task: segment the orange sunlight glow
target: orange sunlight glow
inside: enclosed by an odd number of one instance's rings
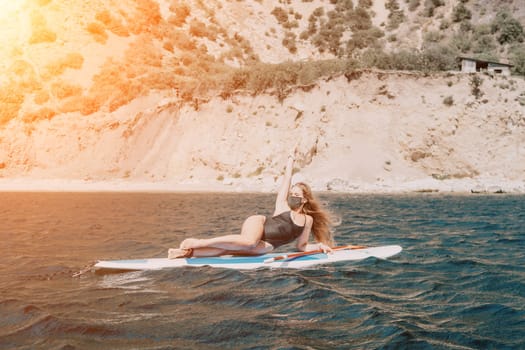
[[[25,29],[20,20],[20,14],[24,5],[25,1],[0,0],[0,81],[0,88],[7,78],[6,69],[8,69],[12,62],[13,49],[15,50],[20,37]]]
[[[3,0],[0,0],[0,6],[2,9],[2,15],[8,15],[13,12],[19,9],[24,5],[24,1]]]
[[[21,13],[25,6],[24,1],[0,0],[0,8],[2,9],[0,12],[0,42],[1,46],[0,49],[8,52],[13,49],[13,46],[21,34],[29,28],[23,23]]]

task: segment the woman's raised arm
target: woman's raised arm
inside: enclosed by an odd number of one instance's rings
[[[276,198],[274,215],[278,215],[283,212],[290,210],[287,202],[288,194],[290,190],[294,162],[295,158],[294,154],[295,152],[295,147],[293,151],[288,157],[287,162],[282,182]]]

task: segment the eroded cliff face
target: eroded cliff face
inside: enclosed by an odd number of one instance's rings
[[[311,39],[298,40],[295,50],[282,43],[288,32],[309,29],[306,14],[313,13],[317,6],[335,7],[318,0],[291,6],[286,17],[298,25],[291,30],[274,9],[279,5],[270,1],[179,1],[129,0],[116,2],[99,0],[65,2],[46,0],[11,2],[0,17],[3,30],[0,42],[0,180],[16,179],[97,182],[158,183],[183,189],[196,187],[274,190],[288,152],[297,143],[299,147],[298,169],[302,177],[319,190],[395,189],[414,181],[429,179],[434,181],[465,180],[523,183],[525,162],[525,84],[523,78],[479,76],[482,80],[478,97],[472,93],[473,76],[448,73],[430,74],[338,69],[343,73],[332,73],[330,65],[346,63],[319,60],[335,57],[329,50],[321,52]],[[234,67],[256,67],[256,74],[250,76]],[[302,61],[289,67],[263,64],[289,61]],[[284,84],[272,84],[276,77]],[[278,67],[280,75],[270,75]]]
[[[228,185],[255,190],[272,190],[276,186],[289,150],[298,143],[300,155],[296,165],[302,177],[318,190],[349,190],[373,186],[394,189],[415,180],[488,179],[499,183],[523,181],[525,176],[525,118],[522,93],[525,89],[523,80],[498,77],[482,76],[483,97],[477,98],[471,94],[472,76],[459,74],[424,75],[394,72],[365,71],[350,77],[340,76],[322,80],[307,89],[295,88],[282,102],[271,92],[255,96],[240,93],[229,98],[211,97],[197,105],[181,101],[177,96],[162,92],[152,93],[112,112],[101,112],[85,118],[64,114],[51,119],[28,124],[21,121],[13,121],[1,132],[1,156],[3,160],[1,174],[4,178],[77,179],[92,181],[121,180],[196,185],[212,188],[217,185]]]

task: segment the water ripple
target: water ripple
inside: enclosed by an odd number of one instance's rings
[[[401,254],[386,261],[372,258],[352,263],[339,263],[302,270],[275,270],[237,271],[204,267],[101,275],[88,273],[72,279],[72,271],[78,271],[95,260],[165,256],[166,248],[191,235],[207,237],[222,233],[236,233],[246,215],[271,211],[274,196],[252,194],[1,194],[0,217],[3,224],[1,238],[6,247],[0,270],[0,349],[52,348],[61,349],[135,348],[140,349],[169,349],[176,348],[211,349],[523,349],[525,322],[525,198],[521,196],[440,196],[436,195],[384,196],[322,195],[322,199],[343,219],[337,229],[337,242],[370,245],[399,244],[405,248]]]

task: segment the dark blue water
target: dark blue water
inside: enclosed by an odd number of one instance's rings
[[[168,247],[191,235],[206,236],[237,232],[246,215],[271,213],[274,197],[270,195],[242,194],[132,194],[0,193],[0,238],[3,256],[0,262],[0,349],[412,349],[524,349],[525,343],[525,196],[456,196],[434,195],[388,196],[320,195],[328,207],[343,220],[336,230],[338,244],[384,245],[398,244],[404,247],[404,252],[386,261],[371,258],[360,262],[327,265],[305,270],[278,270],[236,271],[204,267],[104,275],[89,272],[72,277],[98,259],[119,259],[164,256]]]

